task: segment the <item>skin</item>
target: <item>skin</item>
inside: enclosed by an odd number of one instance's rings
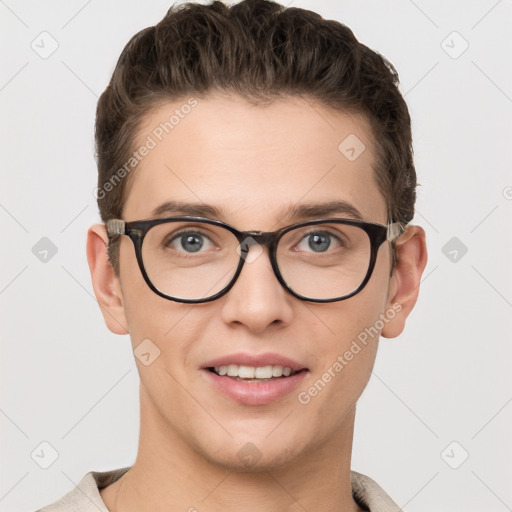
[[[99,493],[112,512],[188,510],[300,511],[360,511],[350,492],[350,464],[356,403],[370,378],[379,339],[375,336],[306,406],[298,402],[297,393],[308,389],[348,349],[356,336],[397,303],[402,309],[382,328],[381,336],[399,336],[416,301],[426,260],[425,233],[421,227],[410,226],[397,242],[398,264],[390,276],[391,251],[387,241],[380,247],[374,273],[363,291],[346,301],[322,304],[301,301],[285,291],[273,274],[266,249],[254,262],[246,264],[236,284],[226,295],[210,303],[191,305],[166,300],[153,293],[144,281],[136,261],[133,243],[126,237],[120,237],[120,273],[117,278],[107,260],[105,227],[97,224],[88,230],[88,257],[94,290],[106,323],[112,333],[130,334],[133,350],[148,337],[162,353],[149,367],[136,360],[140,377],[140,438],[136,462],[122,478]],[[251,105],[238,97],[209,94],[145,157],[131,176],[123,219],[129,221],[151,218],[153,209],[169,199],[212,204],[223,210],[220,219],[241,230],[273,231],[304,219],[284,220],[280,212],[289,205],[344,200],[358,208],[364,220],[387,224],[386,203],[375,181],[375,154],[370,128],[362,116],[344,114],[298,97],[283,98],[264,107]],[[237,352],[282,354],[306,365],[310,369],[299,389],[277,401],[263,406],[243,405],[223,395],[206,382],[200,368],[207,360]],[[140,143],[185,100],[163,105],[149,113],[136,141]],[[349,134],[357,134],[367,149],[352,163],[337,148]],[[257,448],[259,454],[249,465],[236,455],[249,442]]]

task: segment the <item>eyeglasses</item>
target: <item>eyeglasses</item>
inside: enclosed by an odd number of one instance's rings
[[[350,298],[362,290],[372,275],[379,247],[386,241],[394,241],[404,230],[398,222],[387,225],[348,219],[316,219],[294,224],[274,232],[240,231],[222,221],[192,216],[179,216],[127,222],[117,219],[106,221],[108,235],[126,235],[132,240],[140,270],[148,286],[158,295],[169,300],[185,303],[204,303],[220,298],[232,288],[246,263],[250,263],[263,252],[261,246],[268,247],[271,265],[278,280],[289,293],[302,300],[320,303],[339,301]]]

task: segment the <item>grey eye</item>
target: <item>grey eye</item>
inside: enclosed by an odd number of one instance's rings
[[[187,232],[182,232],[176,235],[168,244],[172,248],[180,252],[195,253],[199,252],[203,248],[207,249],[211,243],[208,237],[198,232],[189,231]]]

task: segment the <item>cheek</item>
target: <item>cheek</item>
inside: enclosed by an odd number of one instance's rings
[[[147,349],[153,354],[164,355],[172,344],[168,342],[174,332],[181,324],[187,323],[180,320],[187,314],[187,305],[171,302],[155,294],[149,287],[145,281],[137,263],[133,246],[130,240],[126,239],[120,249],[120,278],[124,309],[135,357],[140,350]]]
[[[364,389],[370,377],[376,355],[380,333],[387,317],[385,309],[387,300],[389,281],[388,256],[379,254],[378,262],[370,280],[363,290],[355,296],[342,302],[323,305],[315,309],[315,316],[318,320],[316,337],[321,348],[321,353],[314,371],[303,390],[306,394],[303,401],[317,401],[318,412],[332,418],[334,422],[340,421],[350,406],[354,404]],[[322,336],[318,335],[318,329],[322,329]],[[332,411],[338,411],[338,418]],[[337,404],[336,408],[332,409],[332,404]]]
[[[144,283],[144,286],[135,288],[131,293],[125,304],[128,326],[134,351],[140,343],[148,339],[158,347],[161,357],[161,362],[165,361],[166,366],[176,366],[179,360],[179,367],[188,367],[188,357],[193,349],[194,341],[198,339],[201,332],[206,329],[205,325],[206,317],[199,315],[194,311],[195,305],[183,304],[169,301],[156,295]]]
[[[139,268],[131,242],[127,240],[130,244],[125,244],[121,249],[120,279],[123,297],[123,303],[133,350],[141,373],[141,378],[149,387],[153,387],[148,379],[154,379],[155,372],[146,372],[143,359],[138,352],[157,354],[155,361],[155,367],[166,368],[174,375],[184,375],[195,366],[192,360],[196,340],[200,339],[201,334],[208,331],[208,325],[211,320],[211,305],[205,304],[187,304],[171,301],[159,296],[151,290],[145,281]]]
[[[315,435],[319,440],[329,436],[332,431],[341,428],[347,416],[352,410],[370,379],[377,351],[378,341],[378,334],[372,336],[369,333],[380,313],[381,309],[374,301],[365,300],[363,296],[356,301],[356,296],[350,307],[339,307],[337,311],[337,321],[330,336],[321,341],[322,355],[318,360],[314,370],[299,392],[298,399],[306,411],[314,411],[312,418],[321,418],[321,423],[315,427]],[[333,315],[329,315],[332,322]]]
[[[382,327],[380,320],[385,311],[387,300],[390,277],[386,259],[382,258],[376,266],[370,280],[360,293],[344,301],[321,305],[315,309],[315,316],[317,320],[317,333],[321,328],[323,336],[318,338],[322,340],[323,348],[334,357],[350,349],[351,343],[355,340],[365,340],[365,335],[369,330],[373,334],[368,341],[377,341],[378,337],[375,333],[375,327],[380,334]]]

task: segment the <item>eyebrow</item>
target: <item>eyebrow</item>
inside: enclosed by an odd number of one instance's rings
[[[284,221],[290,221],[296,219],[327,217],[336,214],[340,215],[358,220],[363,220],[363,216],[356,207],[344,200],[335,200],[321,203],[290,204],[282,209],[278,217]],[[222,209],[218,208],[213,205],[202,203],[192,203],[180,201],[168,201],[153,209],[152,216],[160,216],[170,214],[180,214],[221,219],[223,215]]]
[[[298,218],[315,218],[326,217],[331,215],[338,214],[358,220],[363,220],[363,216],[356,207],[344,200],[336,200],[323,203],[315,203],[297,204],[291,205],[283,210],[281,217],[286,220],[290,220]]]

